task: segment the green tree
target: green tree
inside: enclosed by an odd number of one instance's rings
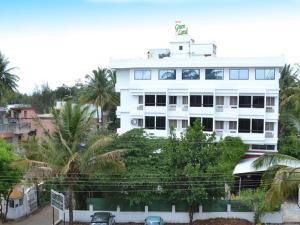
[[[13,153],[13,149],[11,145],[5,143],[4,139],[0,139],[0,172],[1,176],[0,183],[0,201],[3,199],[6,201],[6,207],[3,213],[2,204],[2,202],[1,201],[0,203],[2,218],[3,222],[6,222],[6,218],[8,210],[8,205],[9,197],[13,190],[13,187],[21,181],[23,173],[23,169],[20,165],[18,157]],[[9,178],[7,179],[4,178]]]
[[[101,107],[101,125],[104,125],[103,111],[109,109],[118,104],[118,95],[115,93],[114,88],[116,80],[115,76],[116,76],[114,72],[108,69],[102,69],[98,68],[97,70],[93,70],[91,75],[86,75],[86,84],[83,88],[81,95],[81,101],[84,103],[89,103],[93,104],[97,107]],[[99,122],[99,115],[97,109],[97,118]]]
[[[19,79],[20,78],[16,75],[12,74],[12,71],[17,68],[14,67],[8,68],[9,64],[9,62],[7,58],[0,52],[0,104],[5,94],[13,93],[16,92],[18,86],[17,83]]]
[[[110,143],[113,139],[109,136],[103,137],[94,137],[91,132],[92,113],[89,113],[87,107],[83,107],[78,104],[73,106],[71,102],[67,102],[63,108],[59,111],[53,111],[53,118],[55,130],[53,134],[45,139],[45,153],[49,163],[62,177],[62,179],[67,188],[68,198],[69,218],[70,224],[73,224],[73,209],[74,189],[78,180],[82,174],[90,174],[90,172],[95,171],[101,174],[107,171],[118,171],[124,167],[123,163],[118,159],[123,152],[123,150],[104,151],[103,147]]]
[[[241,202],[249,208],[253,210],[254,214],[254,220],[255,224],[261,223],[260,222],[261,218],[266,211],[268,211],[265,204],[265,193],[266,191],[262,188],[258,188],[256,189],[248,189],[242,190],[240,198]]]

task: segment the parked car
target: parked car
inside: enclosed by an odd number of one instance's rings
[[[109,212],[97,212],[95,213],[90,217],[92,217],[90,225],[115,225],[115,221],[114,217],[116,217]]]
[[[145,225],[164,225],[163,219],[159,216],[148,216],[145,220]]]

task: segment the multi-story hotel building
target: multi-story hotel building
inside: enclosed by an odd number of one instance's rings
[[[115,69],[117,76],[116,91],[120,93],[120,105],[117,109],[117,116],[120,120],[119,135],[134,128],[144,128],[146,132],[155,136],[167,137],[170,132],[170,127],[174,127],[176,135],[180,136],[185,131],[186,127],[192,124],[198,117],[201,121],[206,132],[211,132],[215,131],[218,139],[227,136],[238,136],[249,145],[254,154],[269,151],[277,151],[277,144],[279,108],[279,83],[280,71],[284,64],[284,57],[250,58],[225,58],[216,56],[216,45],[212,43],[197,43],[186,34],[178,33],[171,42],[169,49],[152,49],[148,51],[146,58],[142,59],[111,60],[111,68]]]

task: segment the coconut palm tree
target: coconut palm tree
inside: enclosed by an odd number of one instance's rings
[[[101,173],[107,171],[115,172],[124,168],[124,164],[118,159],[124,150],[103,151],[103,148],[112,141],[112,137],[106,136],[107,137],[94,138],[91,134],[92,113],[89,113],[88,107],[83,107],[79,105],[72,105],[71,102],[67,102],[61,111],[53,111],[53,120],[55,128],[54,133],[46,137],[45,140],[44,152],[47,156],[47,159],[53,170],[56,170],[58,174],[62,177],[67,187],[69,213],[70,211],[69,218],[70,224],[73,224],[73,209],[74,189],[76,185],[76,180],[80,175],[95,172]]]
[[[300,182],[300,160],[291,156],[275,153],[269,153],[261,156],[253,162],[253,166],[257,169],[262,168],[268,168],[264,175],[267,180],[266,184],[269,188],[266,194],[266,204],[267,208],[272,210],[274,207],[278,205],[284,200],[295,195],[295,193],[298,189]]]
[[[5,93],[8,92],[15,92],[18,86],[17,83],[19,79],[19,77],[18,76],[11,73],[16,67],[8,68],[9,62],[7,58],[0,52],[0,101]]]
[[[86,103],[90,103],[94,104],[97,108],[101,106],[101,125],[105,124],[104,123],[103,116],[103,111],[112,107],[118,104],[118,99],[117,95],[114,90],[115,82],[116,81],[114,72],[108,69],[100,69],[98,66],[98,69],[92,71],[92,75],[86,75],[87,82],[86,83],[81,94],[81,102]],[[97,109],[97,118],[99,122],[99,115]]]

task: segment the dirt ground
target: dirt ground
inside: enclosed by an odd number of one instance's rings
[[[254,224],[246,220],[238,219],[228,219],[218,218],[218,219],[200,220],[195,221],[194,220],[193,225],[252,225]],[[115,225],[142,225],[144,224],[136,223],[120,223],[118,224]],[[165,223],[165,225],[188,225],[186,224],[181,224],[175,223],[171,224],[169,223]],[[86,225],[89,223],[76,223],[76,225]],[[63,225],[63,223],[60,224]]]

